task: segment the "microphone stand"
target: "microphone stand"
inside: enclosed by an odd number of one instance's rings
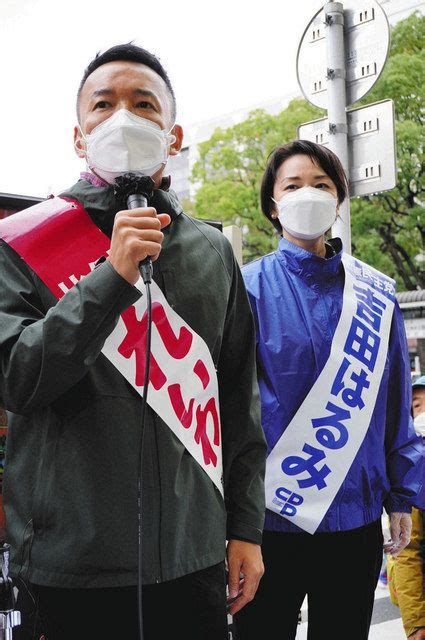
[[[138,479],[138,590],[138,606],[139,640],[143,640],[143,611],[142,588],[142,462],[144,427],[145,420],[149,379],[151,341],[152,313],[150,284],[152,280],[153,267],[151,258],[148,256],[139,263],[139,270],[146,288],[147,302],[147,321],[146,354],[142,406],[141,425],[142,429]],[[114,194],[119,201],[125,201],[129,210],[146,207],[155,187],[154,181],[148,176],[138,176],[130,172],[116,178]]]
[[[21,617],[20,612],[15,610],[15,600],[12,581],[9,575],[9,560],[10,544],[4,543],[0,550],[0,640],[12,640],[13,636],[13,628],[21,624]]]

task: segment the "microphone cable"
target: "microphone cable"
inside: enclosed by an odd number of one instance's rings
[[[142,467],[143,445],[145,430],[145,421],[150,368],[151,341],[152,325],[152,305],[150,284],[151,280],[152,264],[150,259],[144,265],[140,263],[139,267],[145,286],[146,291],[147,319],[146,349],[145,356],[145,371],[143,387],[141,421],[141,427],[142,431],[141,436],[140,454],[138,480],[138,585],[137,589],[138,607],[139,639],[143,640],[143,610],[142,587],[142,483]]]
[[[140,451],[138,473],[138,574],[137,594],[139,640],[143,640],[143,608],[142,585],[142,553],[143,549],[142,540],[142,466],[143,448],[150,366],[152,324],[152,302],[150,285],[152,281],[153,268],[151,257],[147,256],[139,264],[139,270],[145,286],[146,294],[147,324],[145,359],[145,368],[142,399]],[[151,177],[145,176],[138,176],[130,172],[116,178],[114,193],[118,200],[125,200],[129,210],[139,208],[144,208],[148,206],[148,199],[152,194],[155,185]]]
[[[139,270],[145,286],[146,294],[147,324],[145,355],[145,370],[143,386],[141,421],[141,438],[140,453],[138,475],[138,579],[137,592],[138,612],[139,640],[143,640],[143,609],[142,586],[142,552],[143,548],[142,541],[142,471],[143,445],[145,430],[145,425],[147,401],[150,367],[152,324],[152,309],[151,290],[150,286],[152,279],[152,274],[153,270],[151,258],[148,255],[144,260],[139,263]],[[127,202],[128,209],[142,208],[147,206],[147,198],[142,194],[133,194],[128,197]]]

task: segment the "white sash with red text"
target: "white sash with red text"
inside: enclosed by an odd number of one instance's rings
[[[217,376],[211,355],[203,339],[193,331],[185,321],[171,308],[157,284],[152,281],[152,333],[148,396],[148,403],[178,437],[186,448],[205,470],[222,493],[222,463],[220,441],[220,426]],[[146,296],[144,295],[121,315],[117,326],[105,342],[102,352],[116,367],[139,393],[143,393],[146,333],[147,327]],[[135,286],[144,294],[145,286],[141,277]]]
[[[204,341],[170,306],[157,284],[152,281],[152,332],[148,403],[179,439],[204,470],[223,496],[222,469],[221,432],[217,375],[209,349]],[[96,226],[79,203],[60,198],[53,198],[0,221],[0,236],[16,251],[44,282],[58,299],[93,269],[98,258],[108,253],[110,241]],[[106,340],[102,352],[141,396],[143,392],[147,320],[145,286],[141,278],[135,286],[142,292],[142,297],[122,313],[114,330]]]

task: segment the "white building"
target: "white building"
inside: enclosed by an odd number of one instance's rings
[[[198,157],[198,145],[210,138],[216,128],[227,128],[245,120],[251,110],[261,108],[274,115],[283,110],[293,98],[302,97],[301,90],[294,93],[285,95],[275,100],[244,107],[234,112],[219,115],[212,119],[193,124],[185,129],[185,145],[178,156],[170,158],[167,165],[172,179],[172,186],[180,198],[194,197],[195,187],[190,181],[192,168]],[[377,0],[386,11],[390,26],[405,18],[415,11],[425,16],[425,0]]]
[[[412,12],[416,11],[422,15],[425,15],[425,2],[422,0],[378,0],[386,12],[390,25],[393,25],[409,16]]]
[[[190,183],[189,178],[192,168],[198,157],[197,145],[209,139],[217,128],[225,128],[233,126],[241,122],[247,118],[249,113],[255,109],[263,109],[271,114],[276,115],[282,111],[288,104],[290,100],[300,96],[299,92],[286,95],[279,99],[249,106],[240,109],[226,114],[222,114],[214,118],[197,123],[185,128],[184,146],[178,156],[170,157],[167,164],[167,169],[172,177],[172,187],[176,192],[180,198],[186,198],[194,195],[195,187]]]

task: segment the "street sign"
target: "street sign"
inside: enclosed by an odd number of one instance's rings
[[[376,0],[344,0],[344,27],[345,69],[334,69],[333,73],[346,78],[346,106],[351,105],[366,95],[378,79],[384,67],[389,50],[390,34],[388,22],[385,12]],[[297,56],[297,74],[300,87],[306,99],[313,105],[326,109],[328,108],[328,57],[326,41],[328,26],[326,22],[325,6],[317,12],[307,27],[300,41]]]
[[[347,111],[349,176],[350,197],[367,195],[392,189],[396,184],[397,178],[395,144],[394,106],[393,100],[384,100],[367,106]],[[328,118],[323,118],[305,123],[298,127],[298,139],[304,139],[324,145],[329,145],[330,138],[329,123]]]
[[[307,100],[314,105],[327,110],[327,119],[302,125],[299,130],[299,136],[327,145],[338,157],[348,177],[351,195],[364,195],[390,189],[395,185],[396,164],[393,103],[386,101],[347,113],[347,107],[366,95],[378,79],[385,65],[389,48],[390,35],[388,22],[385,12],[376,0],[344,0],[344,2],[329,1],[313,17],[303,35],[299,45],[297,57],[297,74],[300,87]],[[345,252],[351,253],[350,201],[346,199],[340,205],[339,216],[332,228],[332,234],[341,238]]]

